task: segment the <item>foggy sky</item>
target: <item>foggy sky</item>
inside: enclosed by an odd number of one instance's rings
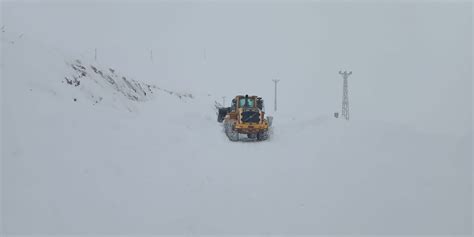
[[[314,2],[308,1],[214,2],[210,1],[164,2],[128,2],[94,1],[83,3],[70,1],[63,3],[53,1],[35,2],[2,2],[2,20],[7,30],[23,34],[68,53],[92,60],[94,48],[98,49],[99,62],[140,80],[148,81],[173,89],[201,93],[210,93],[217,98],[245,93],[262,95],[267,101],[268,108],[273,97],[273,85],[271,79],[279,78],[280,112],[330,114],[341,109],[342,80],[338,74],[338,70],[352,70],[353,74],[349,79],[350,114],[353,119],[382,121],[405,124],[414,128],[430,132],[465,134],[472,131],[472,10],[470,2],[431,2],[427,1],[413,2],[386,1],[382,2]],[[154,60],[150,61],[149,50],[153,50]],[[305,104],[305,111],[301,111],[301,104]]]

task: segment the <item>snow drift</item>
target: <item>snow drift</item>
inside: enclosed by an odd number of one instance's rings
[[[462,136],[421,132],[404,125],[369,121],[347,121],[337,120],[314,109],[301,115],[280,111],[274,115],[274,133],[269,141],[257,143],[235,143],[228,141],[216,119],[213,105],[216,98],[209,94],[179,93],[162,89],[146,78],[136,78],[120,74],[120,68],[112,69],[44,45],[27,36],[10,35],[3,39],[2,103],[2,163],[3,213],[4,231],[8,234],[310,234],[386,234],[444,234],[469,233],[471,226],[471,173],[470,166],[472,135],[470,131]],[[212,86],[203,79],[202,86]]]

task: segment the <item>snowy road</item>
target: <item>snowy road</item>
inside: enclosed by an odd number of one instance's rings
[[[460,182],[469,178],[468,158],[461,155],[469,150],[468,137],[458,138],[417,133],[401,127],[396,128],[381,124],[352,121],[348,123],[325,116],[303,119],[277,114],[274,123],[274,134],[269,141],[255,143],[243,142],[230,142],[224,134],[210,105],[212,100],[198,97],[184,104],[180,99],[162,94],[155,100],[141,105],[137,113],[93,110],[85,103],[57,103],[56,97],[46,96],[34,105],[35,96],[41,95],[33,93],[8,110],[6,136],[13,138],[6,141],[4,160],[4,212],[6,230],[12,233],[82,233],[87,232],[105,234],[123,233],[212,234],[282,233],[287,234],[327,233],[340,234],[357,232],[366,233],[380,233],[426,229],[444,232],[469,226],[461,217],[469,213],[464,207],[469,205],[469,182]],[[21,107],[28,111],[42,110],[32,119],[19,112]],[[452,201],[451,205],[442,205],[447,200]],[[431,223],[444,223],[435,227]]]

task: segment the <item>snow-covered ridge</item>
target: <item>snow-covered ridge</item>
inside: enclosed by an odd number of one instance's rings
[[[4,76],[19,78],[25,83],[23,87],[30,89],[42,91],[44,93],[56,96],[57,100],[62,100],[74,102],[84,102],[94,105],[99,105],[132,111],[136,109],[136,104],[154,99],[160,93],[166,96],[170,95],[183,101],[193,99],[194,95],[190,93],[169,90],[154,84],[144,82],[146,80],[138,80],[122,73],[117,69],[108,66],[106,62],[98,62],[85,59],[82,55],[70,53],[23,33],[9,32],[2,27],[2,46],[3,54],[11,61],[6,63],[16,67],[8,67]]]
[[[111,68],[104,69],[97,65],[83,63],[81,60],[77,59],[66,63],[69,68],[70,66],[70,74],[64,77],[63,83],[76,87],[83,91],[93,102],[95,104],[101,103],[105,96],[113,96],[111,97],[121,96],[131,101],[140,102],[147,101],[151,99],[156,92],[162,91],[168,94],[176,96],[181,99],[193,98],[192,93],[184,93],[167,90],[154,85],[138,81],[127,77],[118,73],[115,69]],[[106,90],[106,94],[102,93]]]

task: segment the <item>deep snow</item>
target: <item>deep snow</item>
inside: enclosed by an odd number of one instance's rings
[[[472,130],[460,134],[416,130],[413,126],[382,121],[358,120],[345,121],[301,104],[295,104],[304,112],[298,114],[283,107],[275,114],[271,109],[272,98],[266,98],[267,112],[275,117],[271,139],[263,142],[229,142],[216,119],[213,102],[222,100],[206,83],[195,91],[176,91],[163,89],[157,80],[121,74],[120,68],[114,67],[112,72],[106,62],[97,62],[50,46],[30,35],[7,31],[2,36],[2,215],[4,232],[8,234],[311,234],[465,234],[471,232],[471,168]],[[152,92],[137,99],[129,99],[138,92],[124,84],[118,87],[93,71],[91,65],[118,78],[132,78],[137,85],[153,85]],[[86,75],[77,86],[68,84],[64,79],[79,75],[71,66],[77,59],[87,69]]]

